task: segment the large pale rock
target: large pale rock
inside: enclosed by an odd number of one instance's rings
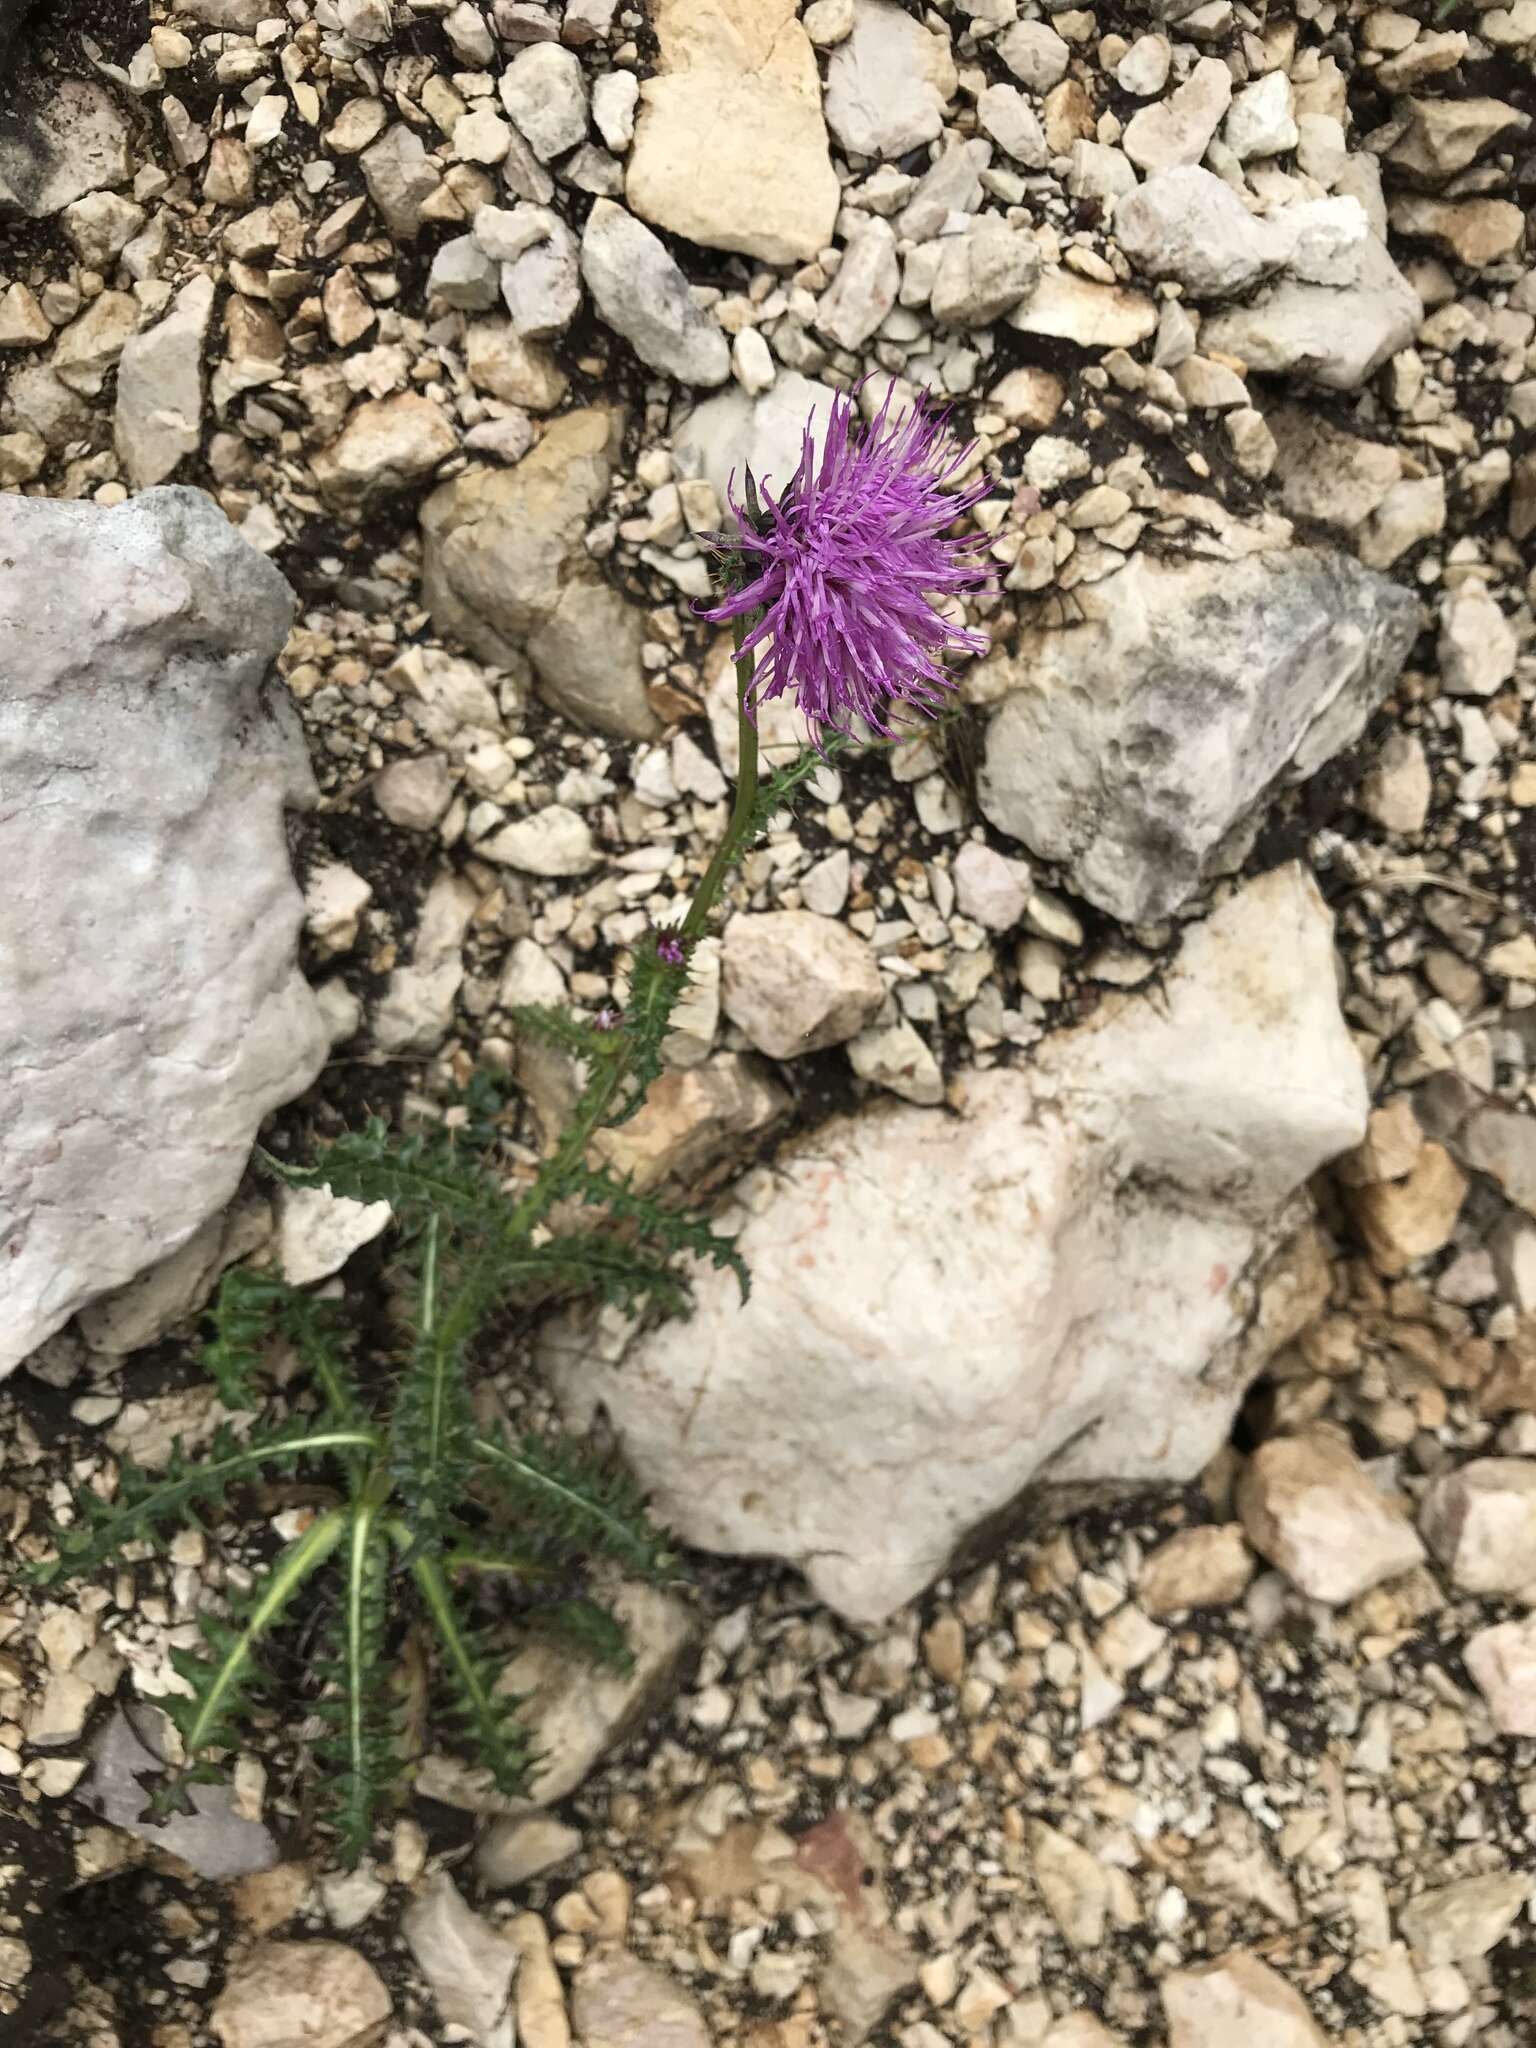
[[[521,652],[531,659],[543,693],[561,712],[618,738],[647,738],[658,729],[646,697],[640,659],[644,616],[601,578],[584,546],[587,521],[607,496],[619,430],[615,416],[592,407],[557,418],[527,457],[510,469],[470,470],[435,491],[422,506],[424,593],[439,631],[456,637],[489,665],[515,667]]]
[[[1531,1896],[1534,1882],[1527,1872],[1508,1870],[1465,1878],[1417,1895],[1402,1908],[1398,1917],[1402,1932],[1421,1963],[1434,1967],[1476,1959],[1490,1952],[1504,1937]]]
[[[781,374],[771,389],[755,399],[737,388],[708,399],[694,408],[673,434],[674,451],[688,468],[696,468],[714,488],[719,503],[724,507],[734,478],[738,500],[744,490],[744,471],[750,466],[755,478],[779,493],[787,486],[801,458],[803,433],[809,422],[815,448],[823,446],[827,421],[835,393],[825,385],[792,371]]]
[[[778,1059],[788,1059],[846,1041],[869,1024],[884,1000],[885,986],[870,944],[836,920],[803,910],[737,914],[726,927],[723,942],[723,1008],[758,1050]]]
[[[749,1303],[701,1272],[694,1318],[641,1336],[618,1367],[626,1333],[550,1324],[543,1349],[564,1401],[577,1413],[603,1404],[660,1512],[687,1541],[712,1550],[784,1557],[806,1570],[821,1597],[857,1620],[881,1618],[944,1570],[960,1542],[1036,1482],[1168,1480],[1191,1476],[1221,1442],[1248,1378],[1294,1325],[1292,1309],[1314,1279],[1270,1258],[1297,1218],[1290,1198],[1317,1164],[1358,1140],[1365,1126],[1364,1080],[1337,1009],[1329,918],[1311,882],[1290,868],[1257,880],[1190,934],[1157,999],[1112,997],[1089,1024],[1044,1042],[1029,1067],[972,1076],[964,1113],[885,1106],[826,1124],[742,1188],[722,1227],[736,1228],[755,1282]]]
[[[8,881],[0,903],[0,1067],[15,1083],[0,1101],[0,1254],[6,1278],[0,1373],[8,1371],[79,1308],[179,1249],[234,1193],[262,1118],[310,1084],[327,1051],[322,1016],[295,959],[303,908],[284,843],[283,805],[312,802],[314,789],[296,717],[269,674],[294,610],[285,582],[200,492],[164,488],[114,508],[11,496],[0,500],[0,633],[6,648],[6,691],[0,699],[0,855]]]
[[[947,37],[931,32],[892,0],[854,0],[853,31],[837,45],[828,65],[825,99],[826,121],[842,149],[864,156],[893,158],[936,138],[942,129],[944,106],[956,90],[956,73]]]
[[[1307,281],[1288,275],[1265,287],[1250,304],[1211,316],[1201,327],[1201,350],[1240,357],[1250,370],[1266,374],[1291,374],[1334,390],[1355,390],[1391,356],[1413,342],[1424,313],[1417,294],[1380,243],[1370,236],[1361,250],[1356,281],[1345,284]]]
[[[1137,554],[1125,568],[1081,591],[1078,618],[1025,628],[1013,649],[999,649],[975,670],[966,687],[985,701],[1007,692],[991,720],[977,789],[988,820],[1046,858],[1066,864],[1076,891],[1129,923],[1161,918],[1185,900],[1205,876],[1242,860],[1276,787],[1304,779],[1354,740],[1395,681],[1415,637],[1419,607],[1409,591],[1345,556],[1304,548],[1266,548],[1234,560]]]
[[[831,164],[814,50],[789,0],[660,0],[649,15],[660,48],[656,71],[643,84],[624,194],[631,209],[645,219],[702,246],[738,251],[778,265],[809,260],[831,243],[840,189]]]
[[[1117,204],[1114,217],[1115,237],[1130,262],[1147,277],[1179,281],[1194,299],[1233,296],[1283,264],[1291,250],[1292,238],[1279,223],[1254,216],[1229,184],[1195,164],[1157,172]]]
[[[1202,58],[1193,68],[1187,80],[1164,99],[1138,110],[1127,124],[1123,140],[1124,151],[1139,168],[1147,173],[1199,163],[1232,99],[1231,73],[1219,57]]]
[[[251,1951],[229,1977],[210,2014],[210,2024],[222,2048],[372,2048],[393,2008],[384,1984],[368,1961],[349,1947],[330,1941],[264,1942]]]
[[[1338,1605],[1423,1561],[1425,1550],[1411,1524],[1380,1491],[1348,1446],[1330,1435],[1316,1432],[1265,1443],[1249,1462],[1238,1491],[1238,1509],[1248,1537],[1258,1551],[1283,1571],[1309,1598]]]

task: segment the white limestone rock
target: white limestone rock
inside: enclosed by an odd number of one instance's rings
[[[977,795],[985,817],[1044,858],[1065,863],[1077,892],[1130,924],[1156,920],[1181,904],[1205,876],[1237,864],[1250,846],[1272,789],[1302,779],[1355,740],[1396,679],[1418,629],[1418,604],[1409,592],[1343,555],[1275,546],[1227,560],[1208,557],[1161,558],[1146,550],[1081,594],[1078,619],[1028,628],[972,670],[966,688],[980,701],[997,702],[986,737]]]
[[[1158,171],[1116,205],[1114,234],[1129,261],[1148,278],[1177,280],[1196,299],[1231,297],[1282,266],[1290,252],[1291,238],[1277,223],[1254,216],[1226,181],[1195,165]]]
[[[1290,374],[1335,390],[1356,390],[1392,355],[1412,343],[1424,314],[1419,297],[1378,240],[1368,235],[1361,250],[1357,280],[1346,285],[1310,282],[1296,276],[1283,276],[1265,287],[1250,304],[1210,316],[1201,329],[1202,350],[1240,357],[1250,370],[1273,375]]]
[[[322,1017],[296,962],[303,904],[290,867],[281,812],[313,801],[313,782],[293,708],[269,673],[290,624],[294,601],[278,571],[244,542],[202,492],[161,488],[118,506],[0,497],[0,625],[7,651],[7,690],[0,704],[0,753],[10,800],[0,818],[0,852],[9,881],[0,904],[0,959],[8,998],[0,1009],[0,1071],[28,1078],[0,1101],[0,1253],[7,1274],[0,1371],[6,1373],[80,1308],[175,1252],[233,1196],[263,1117],[310,1085],[328,1049]]]
[[[727,924],[723,937],[723,1009],[756,1049],[774,1058],[788,1059],[844,1042],[869,1024],[884,999],[884,985],[869,943],[835,920],[802,910],[738,914]]]
[[[1347,1444],[1321,1430],[1265,1442],[1249,1461],[1238,1490],[1237,1508],[1250,1542],[1311,1599],[1339,1605],[1422,1562],[1426,1552],[1410,1521],[1383,1495]]]
[[[1176,1480],[1196,1473],[1223,1439],[1249,1377],[1320,1303],[1320,1270],[1272,1256],[1298,1221],[1293,1195],[1319,1163],[1358,1141],[1365,1127],[1365,1080],[1337,1007],[1330,919],[1310,879],[1295,867],[1264,875],[1188,935],[1158,999],[1115,995],[1089,1025],[1044,1040],[1029,1066],[970,1075],[962,1113],[883,1106],[826,1124],[745,1183],[725,1215],[755,1276],[748,1304],[713,1271],[698,1274],[696,1315],[626,1343],[623,1328],[549,1324],[541,1349],[564,1403],[577,1417],[603,1405],[660,1513],[686,1541],[716,1551],[784,1557],[806,1571],[820,1597],[860,1622],[884,1617],[945,1569],[958,1544],[1035,1482]]]

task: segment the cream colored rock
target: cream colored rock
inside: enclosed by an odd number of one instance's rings
[[[124,346],[118,368],[115,414],[115,444],[130,482],[138,490],[164,481],[200,443],[203,409],[203,352],[215,298],[215,283],[211,274],[194,277],[177,295],[165,317],[144,332],[131,336]]]
[[[390,1997],[372,1965],[352,1949],[330,1941],[263,1942],[236,1967],[211,2011],[211,2024],[222,2048],[374,2048],[392,2011]]]
[[[722,1052],[697,1067],[668,1071],[652,1084],[642,1109],[624,1125],[599,1133],[594,1146],[607,1163],[645,1189],[670,1180],[681,1185],[694,1185],[706,1174],[718,1179],[722,1167],[785,1113],[790,1100],[770,1070],[748,1056]]]
[[[1460,1590],[1473,1594],[1518,1595],[1536,1592],[1536,1461],[1510,1457],[1479,1458],[1435,1480],[1426,1492],[1420,1512],[1420,1529],[1430,1548]]]
[[[643,82],[625,189],[628,206],[647,221],[706,247],[737,251],[777,265],[808,261],[831,242],[840,189],[830,160],[815,53],[790,0],[658,0],[649,17],[660,49],[655,71]]]
[[[947,36],[933,33],[891,0],[854,0],[853,31],[836,46],[828,65],[824,101],[827,124],[842,149],[858,155],[893,158],[934,139],[941,133],[945,105],[955,92],[957,79]]]
[[[1432,1967],[1481,1958],[1501,1941],[1531,1897],[1536,1881],[1525,1871],[1503,1871],[1465,1878],[1418,1894],[1399,1910],[1398,1923],[1419,1962]]]
[[[1198,165],[1232,100],[1231,72],[1219,58],[1200,58],[1185,82],[1164,99],[1138,110],[1128,122],[1122,142],[1126,153],[1145,174],[1180,166]]]
[[[806,1570],[822,1598],[861,1621],[886,1615],[945,1568],[958,1542],[1035,1481],[1170,1479],[1194,1474],[1222,1440],[1249,1376],[1321,1301],[1314,1267],[1270,1261],[1295,1226],[1289,1199],[1319,1162],[1359,1140],[1366,1119],[1363,1078],[1337,1009],[1329,920],[1311,883],[1291,868],[1253,882],[1204,925],[1193,926],[1158,998],[1112,996],[1091,1024],[1044,1041],[1028,1067],[971,1075],[961,1115],[904,1106],[831,1121],[743,1185],[722,1218],[755,1273],[751,1301],[701,1272],[694,1318],[642,1336],[619,1366],[627,1332],[550,1323],[541,1350],[575,1416],[602,1402],[659,1510],[686,1540],[713,1550],[784,1557]]]
[[[581,1966],[572,1985],[572,2013],[584,2048],[712,2048],[710,2033],[694,1998],[677,1980],[623,1950],[596,1953]]]
[[[436,490],[422,507],[424,596],[439,631],[457,638],[493,667],[517,667],[520,653],[531,659],[541,688],[557,710],[617,737],[649,738],[659,727],[647,700],[640,655],[644,634],[643,615],[602,579],[584,546],[588,520],[607,496],[620,427],[617,417],[596,407],[566,413],[552,423],[532,451],[511,469],[472,469]]]
[[[1144,1611],[1154,1619],[1189,1609],[1230,1605],[1241,1597],[1253,1575],[1256,1563],[1239,1523],[1199,1527],[1180,1532],[1158,1547],[1146,1560],[1137,1583],[1137,1598]]]
[[[1250,1459],[1238,1488],[1237,1507],[1250,1542],[1309,1597],[1336,1606],[1424,1561],[1425,1549],[1411,1523],[1379,1490],[1352,1451],[1337,1438],[1320,1431],[1266,1442]]]
[[[1327,2048],[1326,2038],[1310,2015],[1301,1996],[1274,1969],[1249,1952],[1238,1950],[1203,1968],[1172,1972],[1162,1980],[1160,1990],[1169,2028],[1169,2048],[1258,2048]]]
[[[1349,1205],[1377,1271],[1390,1278],[1402,1274],[1419,1259],[1440,1251],[1452,1239],[1468,1187],[1467,1177],[1445,1149],[1437,1143],[1424,1143],[1407,1175],[1399,1181],[1384,1181],[1350,1190]]]
[[[312,458],[314,473],[322,495],[334,505],[357,513],[430,477],[457,446],[457,436],[445,412],[426,395],[404,392],[365,402],[350,415],[339,438]]]
[[[722,1007],[758,1050],[780,1060],[798,1057],[850,1039],[870,1022],[884,1000],[885,986],[869,944],[840,923],[804,910],[737,914],[724,928]]]
[[[1008,316],[1009,324],[1023,333],[1069,340],[1083,347],[1100,349],[1133,348],[1156,331],[1158,310],[1149,296],[1121,286],[1094,282],[1065,269],[1047,270],[1025,299]]]
[[[1029,1825],[1028,1842],[1032,1871],[1048,1910],[1070,1948],[1084,1950],[1097,1948],[1104,1938],[1110,1902],[1110,1887],[1107,1873],[1091,1853],[1068,1836],[1036,1820]]]
[[[1464,1653],[1465,1666],[1485,1700],[1493,1727],[1501,1734],[1527,1737],[1536,1736],[1536,1616],[1500,1623],[1479,1630],[1468,1640]]]

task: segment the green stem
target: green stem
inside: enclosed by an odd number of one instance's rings
[[[758,791],[758,733],[746,706],[755,670],[755,655],[742,649],[752,621],[746,617],[734,623],[739,763],[736,798],[728,826],[677,933],[686,946],[701,936],[727,871],[742,850],[742,839],[752,816]],[[534,1184],[514,1208],[501,1241],[516,1243],[540,1222],[559,1195],[571,1170],[583,1160],[594,1133],[601,1125],[628,1071],[629,1051],[620,1042],[601,1084],[589,1090],[555,1152]]]
[[[736,620],[733,633],[737,687],[737,715],[739,762],[736,798],[729,825],[713,857],[679,932],[685,944],[700,936],[726,873],[739,851],[741,837],[752,814],[758,790],[758,730],[747,710],[747,700],[755,669],[755,656],[742,650],[750,620],[743,618]]]

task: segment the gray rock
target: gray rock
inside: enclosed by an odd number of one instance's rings
[[[1032,92],[1045,95],[1064,78],[1070,61],[1070,47],[1063,37],[1047,24],[1039,21],[1026,21],[1013,26],[997,39],[997,51],[1011,72]]]
[[[1128,123],[1121,142],[1127,156],[1147,174],[1180,165],[1198,165],[1230,104],[1232,92],[1231,72],[1219,58],[1201,58],[1185,82],[1166,98],[1139,110]]]
[[[835,393],[827,386],[793,371],[782,372],[771,389],[755,399],[736,389],[698,404],[674,432],[673,445],[677,458],[690,469],[696,469],[713,486],[719,504],[726,505],[733,475],[739,497],[746,468],[777,492],[785,490],[801,458],[803,438],[809,422],[814,447],[820,450]]]
[[[425,145],[404,122],[395,122],[378,141],[362,152],[359,159],[369,196],[390,231],[398,240],[413,241],[420,230],[423,204],[437,191],[440,179],[437,169],[428,161]]]
[[[52,78],[45,94],[23,114],[12,107],[0,125],[0,218],[42,219],[53,215],[89,193],[123,184],[131,177],[133,168],[130,129],[112,94],[94,79]]]
[[[476,1875],[492,1890],[513,1889],[574,1857],[582,1846],[580,1831],[550,1816],[537,1812],[494,1822],[485,1835],[475,1856]]]
[[[0,1025],[0,1070],[30,1077],[0,1105],[0,1238],[8,1280],[0,1372],[8,1371],[83,1305],[175,1251],[234,1194],[261,1119],[309,1085],[328,1049],[320,1013],[296,963],[303,904],[289,866],[282,807],[313,802],[313,783],[293,707],[269,673],[292,620],[293,599],[277,569],[245,544],[202,492],[161,488],[116,507],[13,497],[0,499],[0,622],[7,646],[8,692],[0,708],[0,760],[12,802],[0,822],[0,849],[10,881],[0,906],[0,956],[16,963]]]
[[[757,1050],[782,1060],[817,1051],[851,1038],[871,1022],[884,1000],[885,986],[869,943],[835,920],[802,909],[735,915],[725,927],[723,946],[723,1008]]]
[[[577,241],[561,216],[551,209],[526,204],[513,210],[516,217],[534,216],[529,225],[538,231],[533,241],[513,259],[501,265],[501,292],[511,316],[514,334],[523,339],[542,339],[562,333],[574,317],[580,304],[580,264]]]
[[[592,408],[565,414],[551,424],[533,450],[511,469],[469,471],[434,492],[422,507],[424,595],[439,631],[456,637],[489,665],[515,668],[524,654],[532,661],[542,693],[565,714],[616,737],[642,739],[657,731],[641,666],[643,615],[602,579],[584,546],[587,521],[606,498],[620,423],[603,410]]]
[[[427,1881],[401,1917],[401,1931],[415,1961],[428,1982],[441,2021],[460,2030],[479,2048],[514,2048],[516,2029],[512,2004],[512,1985],[518,1962],[518,1949],[502,1930],[492,1927],[466,1904],[446,1871],[439,1870]]]
[[[373,1022],[375,1045],[385,1053],[430,1052],[440,1045],[451,1025],[465,970],[462,949],[469,924],[479,901],[479,894],[467,880],[447,871],[438,874],[428,889],[414,935],[410,961],[393,969]]]
[[[131,484],[138,490],[164,481],[200,443],[204,403],[203,352],[215,299],[215,279],[204,273],[195,277],[179,291],[168,314],[156,325],[130,338],[123,347],[118,370],[114,429],[116,448]]]
[[[728,1275],[698,1273],[694,1317],[638,1336],[559,1317],[541,1335],[540,1356],[573,1420],[604,1407],[658,1510],[684,1540],[709,1550],[786,1558],[808,1573],[820,1598],[861,1622],[882,1619],[946,1568],[959,1544],[1034,1483],[1175,1480],[1195,1474],[1223,1440],[1248,1379],[1323,1303],[1326,1265],[1289,1244],[1299,1218],[1291,1198],[1318,1164],[1358,1140],[1366,1124],[1365,1079],[1338,1008],[1330,918],[1310,880],[1294,867],[1262,876],[1187,935],[1157,996],[1122,996],[1088,1025],[1043,1041],[1027,1066],[970,1075],[961,1113],[899,1105],[837,1119],[789,1146],[718,1220],[736,1230],[755,1283],[745,1307]]]
[[[1049,151],[1039,119],[1025,95],[1018,88],[995,83],[985,88],[976,102],[977,118],[983,130],[1017,163],[1027,169],[1043,169],[1049,161]]]
[[[895,235],[888,221],[873,215],[864,218],[847,242],[835,277],[818,304],[816,325],[843,349],[858,351],[894,306],[900,282]]]
[[[1282,265],[1290,254],[1292,238],[1275,224],[1253,215],[1230,185],[1199,166],[1184,166],[1156,172],[1117,205],[1114,220],[1116,239],[1130,262],[1147,277],[1179,281],[1195,299],[1232,297]]]
[[[730,346],[716,322],[696,304],[686,277],[659,238],[616,203],[598,198],[589,214],[581,244],[581,274],[603,318],[632,345],[643,362],[687,384],[711,386],[725,382],[730,374]]]
[[[500,95],[507,112],[540,161],[546,163],[585,140],[587,132],[587,104],[585,78],[576,53],[553,41],[532,44],[515,56],[500,78]]]
[[[140,1703],[116,1709],[89,1746],[91,1768],[78,1793],[80,1801],[108,1823],[158,1851],[177,1858],[206,1880],[225,1882],[275,1867],[281,1857],[276,1842],[265,1826],[240,1815],[231,1783],[188,1787],[192,1812],[171,1814],[162,1824],[146,1818],[154,1783],[165,1776],[165,1754],[160,1735],[161,1715]]]
[[[472,235],[451,238],[441,246],[433,260],[428,280],[428,292],[449,305],[462,310],[483,311],[495,305],[499,295],[499,269]]]
[[[1361,253],[1357,283],[1347,286],[1321,285],[1285,275],[1266,287],[1251,304],[1208,317],[1200,332],[1202,350],[1238,356],[1251,370],[1266,374],[1293,374],[1331,389],[1355,390],[1391,356],[1412,342],[1424,315],[1420,299],[1383,246],[1370,236]]]
[[[826,121],[835,139],[846,150],[862,156],[894,158],[940,135],[945,105],[956,89],[956,74],[947,37],[931,32],[892,0],[855,0],[853,30],[834,50],[828,64],[824,102]]]
[[[929,303],[936,319],[944,324],[969,328],[989,324],[1028,296],[1040,279],[1043,259],[1033,236],[989,217],[978,220],[966,235],[948,237]]]
[[[988,166],[992,152],[985,142],[975,140],[944,151],[921,179],[894,223],[897,236],[919,242],[938,234],[952,214],[976,211],[981,199],[980,173]]]
[[[1395,681],[1416,635],[1420,610],[1411,592],[1339,554],[1271,546],[1233,560],[1158,557],[1145,551],[1083,595],[1083,618],[1025,631],[1012,651],[996,650],[973,674],[983,699],[1008,690],[989,727],[977,793],[987,819],[1045,858],[1065,864],[1077,892],[1130,924],[1161,919],[1183,902],[1206,876],[1237,864],[1251,844],[1268,799],[1279,785],[1303,780],[1355,739]]]

